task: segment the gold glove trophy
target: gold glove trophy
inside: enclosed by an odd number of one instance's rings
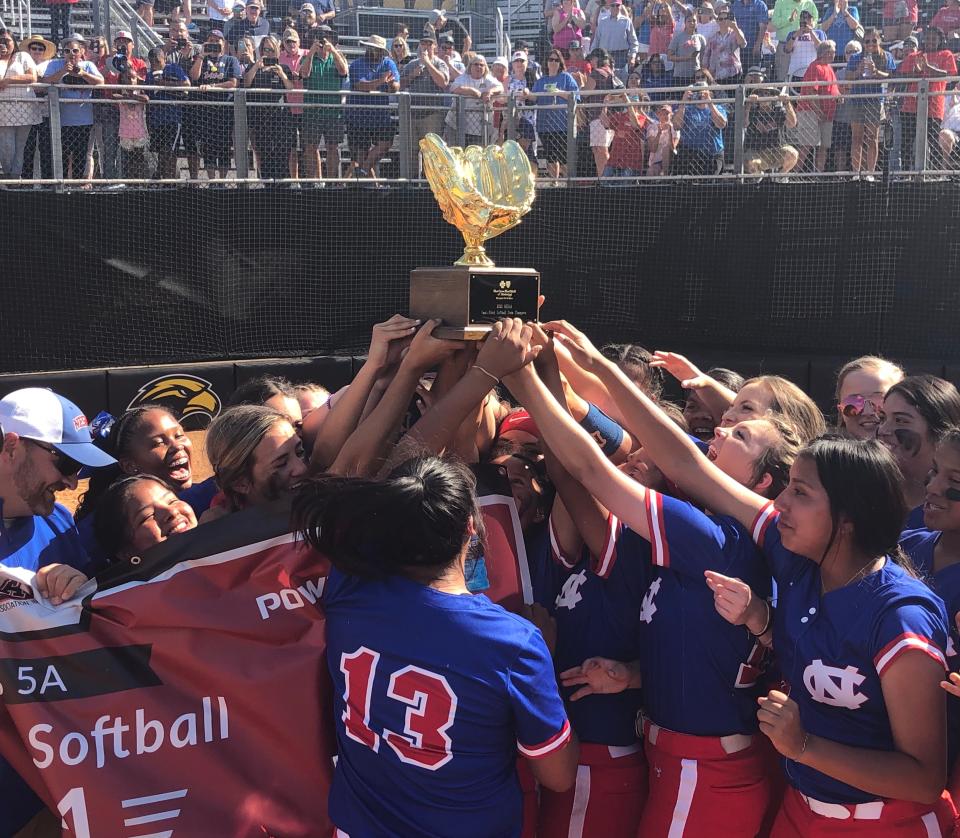
[[[537,271],[527,268],[497,268],[485,251],[483,242],[515,226],[531,208],[535,195],[535,180],[527,155],[515,141],[489,146],[450,147],[436,134],[428,134],[420,143],[425,174],[446,221],[459,229],[466,243],[463,255],[453,266],[414,269],[410,278],[410,315],[421,319],[440,318],[443,324],[433,333],[445,339],[478,340],[485,337],[492,323],[502,317],[520,317],[525,320],[537,320],[540,276]]]

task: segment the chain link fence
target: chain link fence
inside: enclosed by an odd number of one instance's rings
[[[170,79],[163,84],[95,85],[80,77],[58,84],[10,85],[0,92],[0,163],[4,185],[69,186],[166,185],[220,183],[249,186],[271,183],[383,187],[399,183],[423,185],[417,142],[429,132],[441,134],[451,145],[486,144],[514,139],[526,149],[543,185],[591,182],[614,185],[654,179],[726,179],[847,177],[944,176],[957,172],[960,96],[944,89],[957,79],[947,78],[932,92],[930,79],[838,81],[841,96],[822,94],[816,83],[730,85],[601,91],[515,90],[507,94],[391,93],[304,89],[280,64],[250,67],[234,84],[214,81],[197,87]]]

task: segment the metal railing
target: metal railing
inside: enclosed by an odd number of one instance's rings
[[[710,100],[689,98],[704,93],[684,87],[583,92],[562,102],[545,104],[552,91],[521,100],[503,95],[485,101],[460,95],[416,93],[381,94],[332,91],[99,86],[93,89],[41,84],[23,87],[22,97],[0,99],[0,109],[23,108],[24,124],[36,125],[29,140],[34,168],[20,173],[24,184],[65,186],[147,182],[180,183],[199,180],[199,157],[210,172],[208,159],[215,150],[218,172],[241,184],[292,180],[350,182],[354,168],[371,159],[380,184],[422,185],[416,144],[427,131],[442,132],[449,144],[487,144],[516,138],[553,183],[634,183],[647,180],[793,178],[954,174],[960,165],[929,132],[932,101],[943,97],[947,111],[956,103],[960,113],[960,93],[931,92],[929,79],[874,83],[864,79],[839,82],[844,94],[840,98],[809,93],[816,83],[797,83],[782,91],[771,85],[716,85],[708,89]],[[821,141],[827,134],[808,107],[821,102],[837,110],[831,123],[836,145],[843,136],[864,146],[853,159],[848,151],[827,171],[813,171]],[[598,173],[590,136],[614,139],[609,151],[639,163],[615,167],[628,172]],[[311,177],[306,154],[298,172],[292,165],[277,169],[278,153],[286,159],[292,149],[327,158],[328,178]],[[166,153],[174,158],[176,178],[163,177],[158,167],[161,143],[173,133],[184,136],[184,145]],[[776,139],[758,146],[754,122],[782,119],[784,126],[776,129]],[[136,169],[151,173],[146,177],[129,177],[124,142],[144,157]],[[804,152],[810,165],[803,170],[786,165],[795,152]],[[676,150],[661,144],[664,133],[678,136]],[[669,156],[654,167],[651,152],[659,149]],[[671,129],[656,111],[669,104]],[[119,178],[94,178],[96,157],[101,175],[117,171]],[[129,136],[142,119],[141,139]],[[877,164],[870,146],[877,137]],[[132,94],[163,98],[129,98]],[[160,126],[177,125],[176,133]]]

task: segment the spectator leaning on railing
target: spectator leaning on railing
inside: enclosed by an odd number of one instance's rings
[[[272,179],[283,179],[288,173],[289,151],[291,147],[292,128],[291,115],[287,107],[274,107],[275,104],[284,103],[285,91],[294,89],[294,85],[287,70],[279,60],[279,43],[271,36],[267,36],[260,43],[258,60],[244,74],[244,86],[258,90],[269,89],[270,93],[251,92],[247,94],[247,115],[251,145],[258,154],[261,177]]]
[[[883,114],[883,99],[884,85],[874,83],[847,86],[845,90],[851,94],[875,94],[852,100],[851,115],[851,169],[856,172],[875,172],[878,158],[878,133]],[[880,47],[880,32],[874,28],[868,28],[863,35],[864,50],[853,55],[848,59],[846,78],[851,79],[861,79],[875,82],[889,78],[896,68],[892,55]]]
[[[467,72],[451,82],[450,92],[464,99],[462,132],[464,145],[482,145],[493,139],[491,119],[493,98],[503,92],[503,86],[489,73],[485,57],[475,53],[470,59]],[[460,132],[457,122],[458,113],[456,98],[445,120],[450,144],[459,145],[458,136]]]
[[[315,33],[313,43],[303,59],[300,70],[305,89],[309,91],[330,91],[329,95],[313,96],[306,100],[308,105],[341,105],[342,99],[340,92],[343,80],[348,76],[348,63],[337,45],[337,35],[329,26],[323,25]],[[327,177],[336,178],[340,176],[339,145],[346,131],[341,107],[306,107],[303,126],[304,154],[307,177],[318,178],[322,176],[321,161],[319,149],[321,142],[326,146]]]
[[[37,81],[37,67],[29,52],[16,52],[16,42],[12,32],[0,29],[0,168],[4,179],[20,178],[22,174],[24,152],[32,127],[41,121],[40,106],[30,85]]]
[[[152,149],[157,155],[157,179],[171,179],[177,177],[177,154],[179,147],[183,109],[179,103],[186,97],[185,88],[189,87],[189,77],[179,63],[166,61],[166,54],[164,48],[156,47],[148,52],[149,67],[146,80],[148,85],[169,88],[148,93],[152,101],[170,103],[147,108],[147,125],[149,129]]]
[[[430,95],[411,95],[411,175],[417,177],[419,173],[419,143],[429,132],[442,136],[444,119],[447,109],[442,98],[437,95],[446,91],[450,81],[449,66],[436,55],[436,43],[430,35],[425,35],[420,38],[417,56],[403,68],[399,83],[400,89],[415,94],[432,94]]]
[[[49,84],[66,85],[59,90],[63,174],[65,178],[81,178],[84,172],[84,163],[93,117],[92,106],[89,102],[93,92],[91,88],[104,84],[102,76],[94,63],[84,59],[84,40],[80,36],[72,35],[64,39],[62,47],[63,57],[52,59],[47,66],[43,81]]]
[[[212,30],[201,50],[195,57],[189,75],[193,84],[199,88],[198,100],[213,103],[229,102],[233,99],[230,91],[238,87],[243,75],[237,58],[226,54],[223,33],[218,30]],[[210,105],[205,106],[198,115],[200,145],[206,171],[209,179],[226,178],[230,167],[233,121],[232,108],[225,105]]]

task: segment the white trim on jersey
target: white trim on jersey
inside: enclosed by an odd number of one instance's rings
[[[682,759],[677,801],[673,813],[671,824],[667,838],[682,838],[693,800],[697,783],[698,766],[696,760],[690,759]]]
[[[763,548],[763,542],[766,530],[770,522],[771,517],[775,514],[774,501],[770,499],[761,509],[758,513],[750,529],[753,540],[758,547]]]
[[[539,758],[547,755],[563,746],[570,740],[572,733],[572,729],[570,725],[569,720],[565,720],[563,727],[554,736],[542,743],[531,746],[526,746],[519,742],[517,744],[518,750],[525,756],[531,758]]]
[[[645,501],[653,562],[657,567],[669,567],[669,548],[663,520],[663,513],[662,496],[654,490],[646,490]]]
[[[886,645],[875,657],[875,667],[878,674],[882,676],[885,669],[901,654],[911,649],[915,649],[923,652],[939,662],[946,671],[947,667],[944,653],[926,637],[908,632],[899,636]]]
[[[607,520],[607,530],[603,547],[599,560],[595,565],[594,573],[602,578],[606,579],[609,575],[615,562],[616,552],[616,545],[617,539],[621,530],[619,519],[612,513],[608,513]]]
[[[567,838],[583,838],[591,789],[591,771],[590,766],[578,765]]]
[[[929,812],[920,819],[926,831],[927,838],[942,838],[942,834],[938,820],[935,812]]]
[[[560,548],[556,534],[552,512],[548,519],[548,530],[551,549],[554,560],[567,569],[573,569],[576,564],[576,560],[572,561],[568,559]]]

